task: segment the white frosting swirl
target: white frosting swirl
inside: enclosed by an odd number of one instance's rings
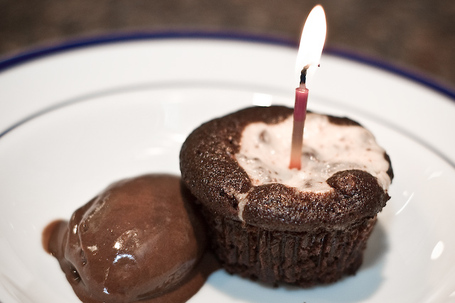
[[[260,122],[250,124],[243,130],[240,150],[235,156],[241,167],[246,171],[254,185],[258,185],[270,183],[280,183],[297,188],[301,191],[324,192],[332,189],[325,181],[338,171],[353,169],[358,169],[366,171],[377,178],[379,185],[386,191],[391,182],[387,172],[390,163],[384,158],[384,150],[376,142],[372,133],[362,127],[355,125],[339,125],[329,122],[328,116],[314,113],[308,113],[305,121],[304,138],[302,153],[302,170],[289,169],[290,152],[293,120],[292,116],[280,123],[271,125]]]

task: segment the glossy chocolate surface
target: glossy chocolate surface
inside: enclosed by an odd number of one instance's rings
[[[204,226],[190,204],[182,198],[180,178],[168,175],[147,175],[120,181],[113,184],[82,207],[75,211],[69,222],[59,221],[50,224],[43,237],[45,248],[58,259],[62,269],[78,297],[84,302],[133,302],[145,299],[149,302],[184,302],[200,288],[213,267],[209,257],[204,256],[206,243]]]

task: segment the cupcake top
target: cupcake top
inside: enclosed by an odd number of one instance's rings
[[[288,168],[289,164],[293,119],[291,115],[281,122],[272,125],[261,122],[251,123],[246,126],[242,133],[239,152],[235,156],[241,167],[246,171],[254,185],[259,185],[271,183],[281,183],[305,192],[323,192],[332,189],[325,181],[335,173],[343,170],[358,169],[366,171],[376,177],[380,186],[386,191],[392,181],[387,173],[390,164],[384,157],[384,149],[377,144],[371,132],[350,120],[344,119],[344,126],[340,126],[340,120],[335,120],[330,116],[313,113],[308,113],[305,123],[304,143],[302,151],[302,170]]]
[[[182,179],[199,201],[212,211],[223,214],[229,218],[272,230],[303,231],[321,227],[339,229],[368,217],[373,217],[382,209],[389,198],[387,190],[393,176],[389,158],[383,149],[377,145],[372,134],[357,123],[349,119],[311,113],[307,114],[301,170],[288,169],[290,152],[292,128],[292,108],[278,106],[270,107],[251,107],[203,124],[189,136],[182,147],[180,158]]]

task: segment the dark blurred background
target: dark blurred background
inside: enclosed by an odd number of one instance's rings
[[[116,33],[125,33],[135,31],[153,32],[171,30],[205,30],[242,33],[261,35],[298,42],[304,21],[311,8],[317,4],[322,4],[326,11],[328,26],[327,46],[351,51],[391,63],[429,77],[446,86],[455,87],[455,0],[449,0],[299,0],[38,0],[34,1],[18,0],[0,0],[0,60],[31,49],[55,45],[64,41]]]

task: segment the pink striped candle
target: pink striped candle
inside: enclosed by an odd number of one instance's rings
[[[307,87],[307,73],[310,78],[314,73],[315,68],[319,66],[319,62],[324,44],[326,35],[326,23],[325,14],[321,5],[316,5],[310,13],[306,21],[302,32],[296,65],[296,71],[300,73],[300,85],[296,88],[295,93],[294,120],[293,127],[290,162],[289,169],[301,169],[302,165],[302,154],[304,127],[309,91]]]

